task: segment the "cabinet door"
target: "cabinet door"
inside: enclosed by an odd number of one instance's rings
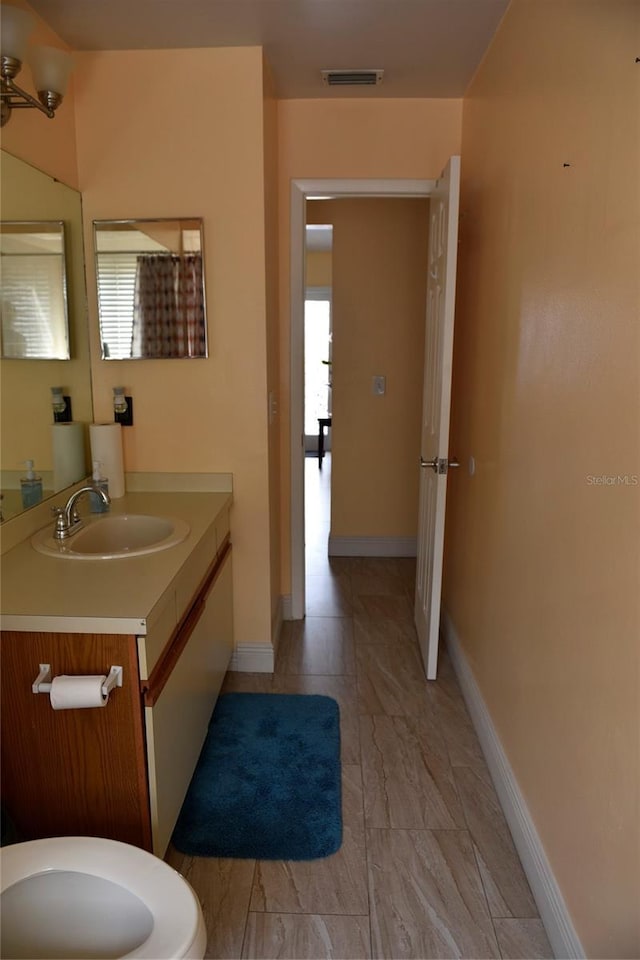
[[[145,708],[151,813],[154,854],[163,857],[206,736],[210,718],[231,657],[233,645],[232,616],[232,583],[231,558],[229,554],[220,570],[187,642],[153,706]]]
[[[134,636],[61,634],[3,632],[2,641],[2,801],[23,840],[62,835],[90,835],[115,839],[149,849],[151,844],[148,797],[144,766],[144,743],[135,640]],[[31,688],[41,662],[50,664],[53,675],[105,675],[112,664],[123,666],[123,686],[114,690],[104,708],[53,710],[47,694],[34,694]]]

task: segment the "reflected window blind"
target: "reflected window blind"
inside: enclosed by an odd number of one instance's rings
[[[132,333],[137,257],[135,253],[99,253],[98,288],[100,311],[100,322],[103,357],[114,359],[125,359],[131,357]]]
[[[18,255],[4,254],[1,263],[3,356],[8,357],[41,358],[56,356],[59,347],[53,331],[63,318],[60,314],[64,304],[64,287],[60,255]]]

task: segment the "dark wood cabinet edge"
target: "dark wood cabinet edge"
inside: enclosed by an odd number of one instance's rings
[[[187,610],[172,633],[148,679],[141,681],[141,690],[145,707],[153,707],[159,697],[203,612],[207,597],[214,585],[231,550],[230,538],[228,534],[214,560],[200,584]]]

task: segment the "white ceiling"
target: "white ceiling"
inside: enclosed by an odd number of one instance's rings
[[[383,98],[409,97],[462,98],[510,0],[30,0],[31,5],[73,50],[176,48],[262,45],[273,70],[278,97],[285,99],[361,96]],[[322,84],[319,72],[323,69],[385,69],[384,80],[378,87],[328,88]]]

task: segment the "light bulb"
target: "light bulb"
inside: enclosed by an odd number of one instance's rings
[[[46,46],[36,46],[31,49],[29,57],[29,64],[31,68],[33,81],[37,91],[48,91],[55,92],[61,99],[67,91],[69,77],[73,67],[73,61],[71,55],[65,51],[57,48]]]
[[[63,387],[51,387],[52,401],[52,406],[55,413],[63,413],[66,408],[66,402],[63,393]]]
[[[114,411],[119,414],[126,413],[128,408],[125,396],[125,387],[113,387],[114,399]]]
[[[26,10],[7,4],[1,4],[1,53],[3,57],[8,57],[20,61],[24,61],[27,49],[28,38],[33,28],[35,21],[34,17]]]

